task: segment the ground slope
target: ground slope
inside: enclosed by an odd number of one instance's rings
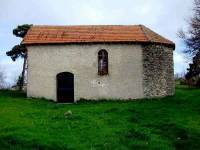
[[[159,99],[153,99],[121,102],[121,101],[84,102],[76,104],[63,105],[39,99],[26,99],[24,94],[22,93],[10,91],[0,91],[0,149],[69,149],[78,150],[83,149],[88,150],[103,149],[118,150],[134,149],[141,150],[147,149],[156,150],[171,150],[175,149],[180,150],[200,150],[200,89],[191,89],[183,87],[177,87],[175,96]],[[69,110],[73,113],[68,116],[64,115]]]

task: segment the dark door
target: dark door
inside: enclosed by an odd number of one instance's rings
[[[67,72],[63,72],[58,74],[57,75],[57,101],[61,103],[75,102],[74,101],[74,75],[71,73]]]

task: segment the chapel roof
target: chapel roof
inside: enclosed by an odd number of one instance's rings
[[[23,39],[22,44],[28,45],[41,44],[53,44],[76,43],[129,43],[152,43],[163,44],[169,46],[175,47],[175,44],[171,41],[156,33],[143,25],[81,25],[59,26],[37,25],[33,25],[29,30],[26,35]]]

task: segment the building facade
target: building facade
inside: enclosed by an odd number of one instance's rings
[[[92,99],[96,100],[101,99],[134,99],[143,98],[160,97],[174,94],[173,57],[174,43],[162,37],[144,26],[137,26],[60,26],[33,26],[26,35],[23,41],[27,48],[28,59],[28,69],[27,92],[27,97],[41,97],[60,102],[74,102],[80,99]]]

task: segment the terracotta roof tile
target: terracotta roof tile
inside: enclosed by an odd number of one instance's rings
[[[27,45],[38,44],[46,44],[67,43],[84,43],[117,42],[137,42],[150,43],[148,42],[164,44],[175,47],[175,45],[172,41],[168,40],[146,27],[142,25],[85,25],[79,26],[32,26],[24,38],[22,42],[22,43]]]

